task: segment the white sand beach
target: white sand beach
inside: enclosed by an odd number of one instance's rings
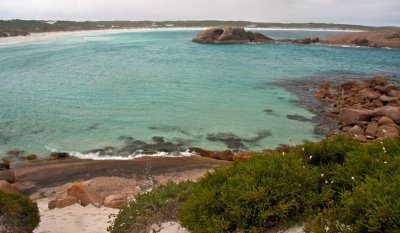
[[[37,201],[41,218],[41,222],[38,228],[34,230],[34,233],[72,233],[70,232],[79,233],[107,233],[107,228],[115,217],[119,210],[105,207],[97,208],[91,205],[84,207],[79,204],[77,204],[60,209],[49,210],[47,206],[48,206],[49,199],[41,199]]]
[[[27,36],[5,37],[0,37],[0,45],[6,45],[23,43],[28,42],[36,42],[45,41],[49,39],[66,36],[87,36],[95,34],[115,33],[130,32],[158,31],[165,31],[204,30],[204,27],[176,27],[160,28],[154,27],[156,28],[133,28],[117,29],[119,28],[111,29],[89,30],[67,31],[53,32],[33,33]],[[361,32],[361,30],[347,30],[335,29],[313,28],[246,28],[246,30],[260,30],[283,31],[334,31],[339,32],[343,31],[350,32]]]

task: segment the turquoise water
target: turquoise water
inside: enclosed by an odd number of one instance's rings
[[[184,148],[192,146],[220,150],[229,147],[226,143],[210,139],[213,134],[223,133],[237,136],[243,145],[232,149],[257,150],[274,147],[282,143],[300,143],[304,140],[317,140],[312,123],[294,121],[286,118],[286,114],[297,114],[311,118],[313,113],[294,105],[295,96],[269,82],[315,75],[322,73],[355,73],[359,74],[400,75],[400,50],[347,48],[318,46],[282,45],[200,45],[189,41],[198,31],[140,31],[119,33],[93,33],[86,35],[67,35],[39,41],[8,45],[0,45],[0,156],[12,149],[17,148],[29,153],[47,154],[52,149],[63,151],[85,151],[106,146],[123,147],[128,137],[151,143],[154,136],[164,137],[166,141],[178,143]],[[273,31],[261,31],[274,38],[293,38],[331,35],[339,32]],[[273,113],[265,113],[264,109],[271,109]]]

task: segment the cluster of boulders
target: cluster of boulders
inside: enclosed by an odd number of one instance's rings
[[[198,33],[191,41],[198,43],[211,44],[236,44],[253,42],[258,43],[272,43],[274,40],[260,33],[254,32],[246,32],[244,28],[238,27],[226,27],[222,28],[212,28],[204,30]]]
[[[25,152],[21,150],[17,149],[12,149],[6,153],[6,156],[1,160],[6,161],[9,163],[14,160],[23,161],[30,160],[28,161],[33,161],[38,159],[38,156],[35,154],[29,154],[25,155]]]
[[[303,44],[310,44],[319,42],[319,38],[304,38],[293,40],[288,39],[280,40],[275,40],[266,36],[261,33],[248,31],[241,27],[224,27],[220,28],[210,28],[202,31],[197,34],[192,40],[193,42],[205,44],[237,44],[250,43],[273,44],[271,43],[280,44],[290,43]]]
[[[311,44],[316,43],[328,45],[341,45],[352,46],[373,47],[380,48],[384,47],[395,48],[400,48],[400,30],[396,29],[388,29],[363,32],[346,33],[327,37],[322,39],[318,38],[302,38],[293,40],[291,39],[286,39],[274,40],[260,33],[254,32],[246,32],[244,28],[238,27],[223,27],[219,28],[211,28],[201,31],[193,38],[192,42],[207,44],[239,44],[253,42],[267,44],[284,44],[288,43],[303,44]]]
[[[324,101],[328,101],[331,105],[328,114],[330,117],[339,122],[339,128],[342,133],[349,135],[361,141],[364,141],[395,137],[399,136],[400,131],[400,88],[390,83],[385,79],[381,77],[376,77],[370,80],[354,81],[346,81],[340,85],[336,85],[327,82],[321,84],[318,91],[315,96]]]
[[[0,163],[0,190],[6,193],[8,193],[19,192],[19,191],[18,187],[14,184],[16,180],[15,174],[14,174],[13,170],[10,169],[10,164],[7,162],[3,162],[5,161],[1,162]]]
[[[67,196],[57,198],[49,202],[48,207],[49,209],[62,208],[79,203],[82,206],[92,205],[99,208],[103,206],[111,208],[121,208],[127,205],[128,202],[137,194],[141,191],[141,185],[134,179],[130,179],[118,177],[98,177],[87,181],[70,185],[67,190]]]

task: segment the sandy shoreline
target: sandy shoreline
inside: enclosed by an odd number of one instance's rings
[[[38,42],[43,41],[54,38],[66,36],[81,36],[98,34],[122,33],[126,32],[165,31],[179,31],[204,30],[206,27],[172,27],[168,28],[137,28],[115,29],[86,30],[70,31],[46,32],[37,33],[33,33],[27,36],[5,37],[0,37],[0,46],[5,45],[17,44],[21,43],[30,42]],[[335,29],[313,28],[246,28],[246,30],[260,30],[283,31],[321,31],[344,32],[362,32],[359,30],[347,30]]]
[[[153,187],[171,182],[177,182],[185,180],[196,180],[216,168],[230,163],[230,162],[197,156],[172,158],[168,157],[146,157],[125,161],[119,160],[103,161],[71,159],[50,161],[40,161],[28,164],[26,166],[13,169],[17,179],[17,185],[21,192],[37,202],[41,217],[41,223],[34,233],[66,233],[73,232],[98,233],[107,232],[107,228],[119,210],[105,207],[97,208],[91,205],[84,207],[78,204],[59,209],[49,210],[47,205],[50,201],[67,195],[67,188],[74,184],[91,182],[90,185],[101,187],[115,188],[120,190],[113,190],[109,192],[124,192],[134,187],[133,193],[141,193],[152,189]],[[177,233],[177,224],[168,224],[162,232]],[[134,184],[121,186],[121,181],[125,184]]]

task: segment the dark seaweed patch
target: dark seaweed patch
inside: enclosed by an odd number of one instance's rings
[[[264,109],[263,112],[268,113],[266,114],[274,116],[278,116],[280,115],[276,113],[271,109]]]
[[[178,152],[182,150],[181,145],[182,147],[182,144],[168,141],[166,141],[164,137],[156,136],[152,138],[152,143],[148,143],[144,141],[138,140],[133,139],[135,138],[129,137],[119,137],[124,139],[125,140],[125,144],[119,151],[118,149],[118,154],[133,154],[139,152],[145,154],[153,154],[159,152],[166,152],[170,153],[174,152]]]
[[[174,126],[149,126],[148,129],[151,130],[162,132],[178,132],[185,135],[190,135],[190,133],[178,127]]]
[[[4,145],[8,144],[8,143],[12,138],[11,136],[7,136],[2,134],[0,134],[0,145]]]
[[[39,134],[44,132],[46,130],[42,129],[38,129],[36,130],[32,130],[31,133],[34,134]]]
[[[234,134],[230,132],[228,133],[224,133],[208,134],[207,136],[207,140],[214,142],[221,142],[225,144],[229,149],[245,149],[246,147],[243,143],[241,138]]]
[[[312,122],[312,120],[300,115],[296,114],[289,114],[285,116],[288,118],[288,119],[297,121],[302,122]]]
[[[255,137],[247,139],[243,139],[244,142],[252,143],[256,143],[268,137],[272,136],[272,133],[268,130],[262,130],[257,132]]]
[[[98,123],[96,123],[92,125],[91,124],[88,128],[87,126],[87,131],[98,129],[98,127],[102,124]]]

